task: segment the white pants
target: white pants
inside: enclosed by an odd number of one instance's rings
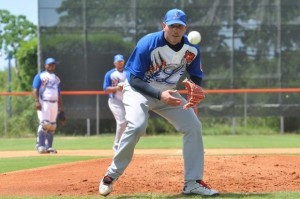
[[[41,106],[42,106],[41,110],[38,110],[37,112],[38,118],[41,124],[43,121],[47,121],[51,123],[56,124],[56,122],[58,111],[58,104],[57,102],[53,103],[46,101],[44,101],[40,100]]]
[[[46,120],[47,124],[48,124],[52,125],[55,130],[56,126],[56,122],[58,111],[58,104],[57,102],[53,103],[52,102],[44,101],[40,100],[41,106],[42,107],[41,110],[38,110],[37,113],[39,121],[39,126],[37,132],[37,142],[38,146],[43,146],[52,147],[53,137],[54,131],[50,132],[47,131],[49,130],[44,130],[43,128],[43,124]],[[42,130],[44,132],[42,136],[43,136],[41,140],[38,138],[42,135],[39,135]]]
[[[117,99],[113,98],[109,98],[108,103],[109,107],[111,111],[114,116],[116,123],[116,129],[114,142],[113,147],[114,152],[116,152],[117,148],[118,148],[120,139],[127,125],[127,123],[125,117],[125,110],[123,102]]]

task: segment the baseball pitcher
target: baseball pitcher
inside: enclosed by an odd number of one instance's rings
[[[128,60],[125,67],[127,75],[123,89],[123,102],[125,106],[127,126],[120,140],[119,145],[111,164],[107,170],[99,185],[99,193],[105,196],[111,193],[114,182],[122,175],[132,159],[135,147],[142,135],[145,134],[148,122],[149,112],[151,110],[163,117],[168,121],[179,131],[183,133],[184,184],[183,187],[183,194],[192,194],[209,196],[218,195],[218,191],[210,188],[203,180],[204,166],[204,153],[202,135],[202,125],[192,108],[204,98],[203,91],[200,87],[202,81],[203,75],[200,62],[200,51],[199,46],[190,43],[186,35],[186,15],[182,10],[176,9],[172,9],[167,12],[162,24],[163,30],[149,34],[140,39]],[[190,85],[190,82],[185,82],[185,86],[190,89],[188,102],[175,88],[180,78],[187,70],[192,83],[198,86]]]

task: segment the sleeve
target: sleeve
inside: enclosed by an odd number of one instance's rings
[[[150,53],[149,41],[147,41],[151,38],[146,37],[142,38],[137,44],[131,55],[127,61],[126,65],[125,66],[125,70],[127,70],[128,71],[136,77],[143,79],[146,72],[148,71],[151,64]],[[127,79],[130,79],[130,76],[127,76]]]
[[[110,71],[106,73],[104,78],[103,87],[104,92],[107,88],[108,87],[112,85],[112,81],[110,77],[111,75],[111,71]]]
[[[39,89],[41,85],[41,82],[40,73],[38,74],[36,74],[33,80],[32,88],[35,89]]]
[[[130,80],[129,81],[131,86],[140,92],[147,95],[160,100],[161,92],[153,87],[149,85],[145,82],[131,74],[130,76]]]
[[[125,69],[127,72],[127,78],[131,86],[140,92],[147,95],[157,99],[160,99],[161,92],[158,89],[154,88],[142,80],[144,79],[145,73],[149,70],[151,63],[151,59],[150,55],[151,49],[155,48],[155,44],[154,37],[152,34],[147,34],[149,35],[144,36],[137,44],[133,52],[129,58],[126,64]]]
[[[190,79],[196,84],[200,86],[201,86],[202,82],[202,78],[201,78],[194,76],[190,76]]]
[[[192,80],[193,77],[199,79],[201,79],[201,82],[204,76],[204,74],[202,68],[200,56],[200,50],[198,46],[196,46],[197,50],[197,55],[196,57],[187,68],[187,72],[188,72]],[[196,79],[195,82],[196,83],[197,83]]]

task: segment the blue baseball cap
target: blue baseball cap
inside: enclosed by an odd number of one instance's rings
[[[119,54],[118,54],[114,56],[114,63],[118,62],[119,61],[124,61],[124,59],[123,55]]]
[[[176,9],[173,9],[169,10],[166,14],[164,18],[164,21],[168,26],[174,24],[180,24],[186,26],[186,15],[182,10]]]
[[[51,64],[54,63],[55,65],[56,62],[54,58],[47,58],[45,61],[45,65]]]

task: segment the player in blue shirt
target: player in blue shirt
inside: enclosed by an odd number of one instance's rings
[[[123,85],[126,78],[126,74],[124,70],[124,66],[125,62],[123,55],[119,54],[118,54],[114,56],[114,68],[110,70],[105,74],[103,86],[103,90],[107,93],[109,93],[108,105],[115,119],[116,123],[116,132],[113,147],[114,152],[117,150],[120,138],[126,127],[127,123],[125,117],[125,110],[123,102],[122,104],[123,95],[122,91],[123,89]]]
[[[218,195],[218,191],[212,189],[204,183],[203,179],[204,167],[204,153],[202,135],[202,125],[192,108],[183,111],[183,105],[187,103],[186,99],[176,90],[176,85],[183,74],[186,70],[192,82],[201,85],[203,74],[200,61],[200,51],[198,46],[190,44],[185,34],[186,30],[186,15],[182,10],[176,9],[172,9],[167,12],[162,24],[163,30],[161,31],[149,34],[140,39],[128,60],[125,69],[127,72],[127,80],[124,85],[123,90],[123,102],[125,106],[126,113],[127,127],[123,134],[119,143],[119,147],[105,175],[100,182],[99,189],[100,194],[105,196],[111,193],[113,184],[123,173],[132,159],[135,147],[141,136],[145,134],[150,110],[151,110],[168,120],[177,130],[183,133],[184,184],[183,189],[183,194],[195,194],[209,196]]]
[[[36,148],[39,153],[57,153],[57,150],[52,147],[53,143],[53,138],[56,128],[57,124],[56,123],[58,112],[63,111],[62,98],[60,92],[60,84],[61,82],[59,78],[55,73],[56,62],[54,58],[47,58],[45,61],[45,70],[35,75],[32,86],[33,90],[33,94],[35,101],[35,106],[37,110],[38,120],[39,118],[39,124],[37,136],[37,143]]]

